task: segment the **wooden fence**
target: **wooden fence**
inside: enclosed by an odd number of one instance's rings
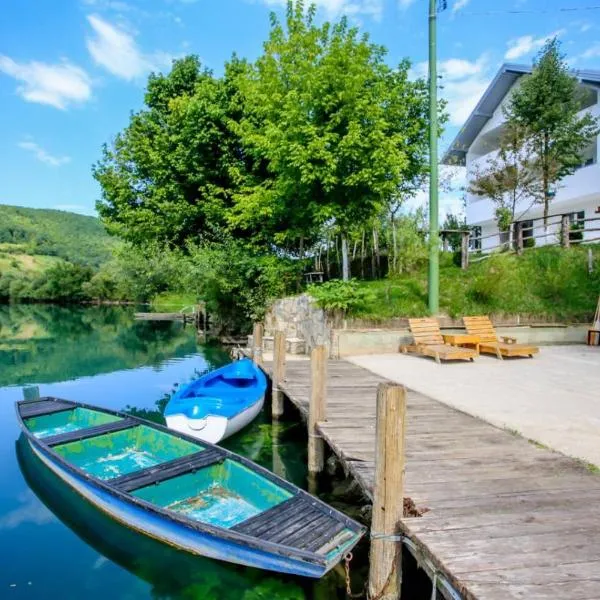
[[[549,215],[546,220],[542,217],[513,222],[508,231],[502,232],[498,231],[485,235],[475,235],[473,229],[468,231],[458,230],[441,230],[440,234],[444,251],[450,251],[450,238],[460,235],[461,268],[466,269],[470,262],[475,262],[486,259],[494,252],[514,252],[521,255],[526,249],[538,246],[560,246],[567,248],[573,246],[600,242],[600,216],[572,220],[569,214],[562,215]],[[458,251],[455,246],[452,251]]]

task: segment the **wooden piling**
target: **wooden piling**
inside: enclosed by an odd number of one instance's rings
[[[308,469],[311,474],[323,471],[324,461],[324,441],[317,429],[317,424],[325,420],[327,365],[327,349],[325,345],[321,345],[313,348],[311,352],[311,388],[308,421]]]
[[[470,232],[466,231],[462,232],[461,239],[461,267],[463,270],[468,268],[469,264],[469,244]]]
[[[561,242],[563,247],[568,248],[570,247],[570,222],[569,215],[563,215],[561,219]]]
[[[404,495],[404,461],[406,410],[406,391],[404,387],[386,383],[378,385],[377,396],[376,445],[375,485],[373,491],[373,505],[371,535],[369,586],[369,597],[384,600],[395,600],[399,598],[402,578],[401,565],[402,543],[395,537],[398,532],[398,523],[403,518]]]
[[[517,254],[520,255],[523,253],[524,247],[523,226],[523,222],[515,222],[514,225],[514,229],[515,249]]]
[[[254,363],[258,365],[262,365],[263,359],[263,348],[264,326],[262,323],[255,323],[253,331],[252,356]]]
[[[272,417],[277,418],[282,417],[284,410],[284,403],[283,394],[281,390],[281,383],[285,380],[286,350],[286,336],[284,331],[276,331],[274,337],[273,373],[272,380]]]

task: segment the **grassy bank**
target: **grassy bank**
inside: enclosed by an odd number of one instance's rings
[[[151,302],[152,309],[158,312],[178,312],[184,308],[197,305],[197,296],[193,294],[178,293],[172,292],[166,292],[156,295]]]
[[[440,274],[440,311],[453,317],[464,315],[498,313],[530,315],[547,319],[572,320],[586,320],[593,316],[600,291],[600,246],[593,247],[594,271],[588,274],[588,249],[576,247],[566,250],[558,247],[530,249],[521,256],[499,254],[473,264],[465,271],[454,265],[451,255],[442,255]],[[369,299],[360,306],[352,310],[349,316],[374,320],[381,320],[398,317],[427,315],[427,272],[425,267],[417,272],[390,279],[366,282],[360,282],[360,288],[369,291]]]

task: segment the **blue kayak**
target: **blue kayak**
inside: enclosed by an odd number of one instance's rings
[[[179,388],[166,407],[164,414],[168,427],[185,434],[210,443],[216,443],[234,434],[250,423],[262,411],[267,384],[265,374],[249,359],[242,359],[211,372],[190,383]]]

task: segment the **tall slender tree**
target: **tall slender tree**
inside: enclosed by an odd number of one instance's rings
[[[501,135],[498,155],[488,159],[483,167],[477,167],[474,172],[468,189],[471,194],[491,199],[495,206],[495,217],[500,231],[509,233],[509,244],[512,240],[510,239],[511,223],[515,221],[517,208],[522,202],[529,202],[540,194],[539,178],[535,160],[531,155],[531,150],[527,131],[519,122],[509,120],[506,125]]]
[[[581,153],[599,132],[599,120],[588,113],[584,115],[579,114],[582,108],[582,94],[577,80],[571,73],[556,37],[546,43],[535,60],[532,75],[523,78],[511,97],[507,111],[509,120],[526,130],[529,143],[540,183],[538,191],[533,197],[544,206],[544,222],[546,226],[549,213],[549,207],[557,186],[563,178],[573,173],[581,163]]]

